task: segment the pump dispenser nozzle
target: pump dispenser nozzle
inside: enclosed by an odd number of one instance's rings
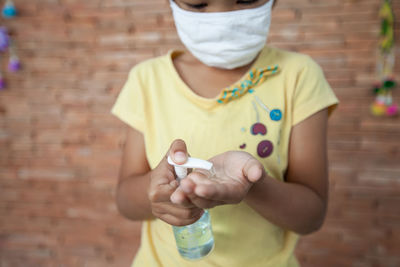
[[[187,169],[189,168],[193,168],[202,169],[210,171],[213,167],[213,163],[210,162],[205,160],[194,158],[189,157],[185,164],[178,164],[173,162],[169,155],[168,157],[168,164],[173,165],[179,181],[187,176]]]

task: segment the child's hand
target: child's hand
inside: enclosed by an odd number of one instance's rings
[[[182,180],[180,187],[190,201],[192,203],[198,207],[203,208],[211,208],[218,205],[227,204],[236,204],[240,202],[244,199],[252,185],[260,179],[264,174],[264,169],[261,163],[250,154],[245,152],[237,151],[229,151],[211,158],[209,161],[213,162],[215,171],[215,175],[211,177],[210,173],[200,170],[196,170],[189,174],[187,178]],[[176,191],[171,197],[174,203],[180,204],[184,203],[184,199],[175,197]]]
[[[175,191],[179,192],[178,183],[175,178],[174,168],[167,161],[167,157],[169,154],[175,163],[186,163],[187,157],[186,144],[181,140],[175,140],[171,145],[170,150],[155,169],[151,171],[150,185],[148,194],[153,215],[162,220],[172,225],[181,226],[190,224],[198,220],[203,213],[203,210],[192,204],[187,198],[183,197],[179,204],[172,203],[170,199],[172,193]]]

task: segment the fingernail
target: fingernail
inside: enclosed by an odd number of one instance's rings
[[[184,163],[186,160],[186,154],[182,152],[176,152],[174,155],[174,160],[178,163]]]
[[[178,202],[174,194],[173,193],[170,197],[170,201],[175,204],[179,203]]]

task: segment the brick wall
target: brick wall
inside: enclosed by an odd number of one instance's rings
[[[124,125],[108,113],[132,66],[145,59],[161,54],[180,44],[165,0],[15,0],[21,16],[13,20],[0,21],[11,30],[25,68],[18,74],[5,73],[9,89],[0,92],[0,267],[59,266],[129,266],[139,242],[139,223],[130,222],[119,215],[114,204],[115,186],[124,134]],[[322,65],[328,79],[341,101],[341,105],[330,121],[329,145],[331,189],[328,217],[322,230],[301,240],[297,253],[304,266],[400,266],[400,211],[400,128],[399,119],[374,118],[369,115],[368,106],[374,99],[369,90],[374,79],[375,59],[379,21],[377,13],[381,0],[281,0],[274,13],[270,39],[272,45],[309,54]],[[396,15],[400,13],[400,0],[393,0]],[[397,47],[396,55],[399,63],[400,51]],[[400,64],[396,65],[396,73],[400,73]],[[399,14],[396,23],[400,29]],[[398,91],[395,100],[400,101]]]

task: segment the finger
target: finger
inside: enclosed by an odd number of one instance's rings
[[[198,220],[199,220],[202,215],[202,212],[201,214],[197,216],[190,219],[184,219],[178,218],[172,215],[168,214],[164,214],[159,217],[160,219],[169,224],[175,226],[184,226],[192,224]]]
[[[165,202],[161,203],[157,203],[152,206],[152,211],[157,214],[159,215],[164,214],[169,214],[174,216],[175,217],[183,219],[190,219],[199,215],[202,211],[202,209],[198,207],[194,206],[190,207],[191,208],[184,207],[180,205],[174,204],[170,202]]]
[[[154,170],[151,172],[150,176],[151,182],[151,186],[155,187],[155,186],[168,184],[170,183],[174,184],[173,181],[176,181],[175,176],[173,168],[171,170],[168,163],[165,164],[167,165],[159,166]]]
[[[177,139],[173,141],[170,147],[169,154],[169,155],[174,162],[178,164],[182,164],[186,162],[188,157],[187,154],[187,149],[186,145],[184,141],[180,139]]]
[[[191,202],[190,200],[180,186],[171,194],[170,200],[172,203],[180,205],[186,207],[192,207],[194,206]]]
[[[171,224],[176,225],[185,225],[190,224],[196,221],[201,217],[204,212],[203,210],[197,207],[191,208],[185,208],[176,206],[169,203],[162,203],[153,209],[153,213],[158,217],[163,220]]]
[[[226,204],[224,201],[214,200],[203,198],[194,194],[190,196],[189,196],[191,203],[197,207],[201,208],[202,209],[208,209],[213,208],[216,206]]]
[[[223,201],[216,200],[204,198],[204,196],[200,196],[196,194],[196,188],[197,186],[201,186],[201,184],[196,184],[192,179],[192,178],[198,176],[203,177],[198,179],[200,179],[204,178],[205,179],[201,182],[207,184],[207,188],[209,186],[213,186],[213,182],[209,181],[208,176],[207,176],[202,173],[197,172],[192,174],[188,177],[187,178],[182,180],[180,186],[185,193],[190,202],[196,206],[205,209],[214,207],[218,205],[222,205]]]
[[[243,174],[250,182],[254,183],[258,181],[264,174],[265,171],[264,168],[260,162],[254,158],[250,158],[246,163],[243,169]]]
[[[159,184],[154,186],[150,186],[149,192],[148,193],[148,197],[151,202],[169,202],[171,194],[175,191],[178,186],[178,182],[175,180],[173,180],[166,184]]]
[[[215,201],[222,201],[228,203],[236,203],[236,198],[237,198],[234,192],[228,185],[224,184],[220,184],[216,183],[216,184],[212,186],[201,184],[196,186],[195,193],[196,196],[205,199],[207,199]],[[192,202],[196,205],[196,202],[195,202],[190,198]]]
[[[196,184],[190,179],[190,175],[191,176],[195,174],[189,174],[189,178],[188,176],[187,179],[182,179],[180,182],[180,187],[183,192],[187,194],[193,194],[194,190],[196,186]]]
[[[203,174],[194,172],[190,176],[190,178],[195,184],[194,194],[198,197],[209,200],[218,201],[225,203],[236,203],[240,202],[241,197],[248,188],[243,184],[232,180],[231,182],[221,183],[216,180],[209,179],[208,177]],[[197,205],[192,196],[189,193],[188,196],[193,204]]]

